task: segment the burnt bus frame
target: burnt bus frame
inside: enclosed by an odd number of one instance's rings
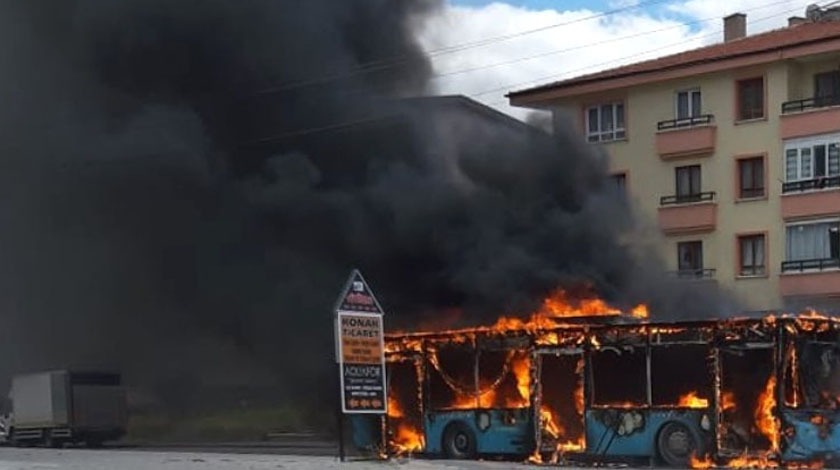
[[[708,344],[712,355],[714,392],[711,398],[710,410],[713,421],[711,428],[713,447],[709,453],[715,459],[733,456],[720,446],[720,427],[722,423],[722,407],[720,402],[721,350],[731,346],[749,349],[771,349],[772,364],[771,374],[776,380],[775,394],[776,404],[774,415],[780,424],[780,433],[785,432],[781,413],[788,410],[821,412],[825,409],[787,408],[784,397],[786,386],[781,365],[784,361],[788,334],[804,335],[797,326],[800,321],[824,325],[828,331],[840,332],[840,318],[810,317],[802,316],[763,317],[675,322],[636,322],[608,325],[598,324],[580,325],[528,331],[520,330],[498,332],[488,328],[442,332],[386,335],[386,343],[397,345],[388,355],[401,355],[408,351],[419,353],[423,358],[418,362],[424,371],[420,400],[421,416],[426,410],[428,373],[425,356],[428,352],[428,345],[464,343],[465,334],[478,350],[477,337],[498,337],[503,344],[512,339],[519,339],[518,350],[529,350],[533,359],[544,351],[569,349],[575,345],[581,348],[584,361],[584,410],[598,407],[592,403],[593,386],[591,356],[593,339],[598,333],[619,332],[626,329],[645,331],[644,339],[633,346],[646,348],[646,386],[647,402],[641,409],[652,409],[650,356],[651,347],[655,345]],[[534,380],[532,380],[530,405],[534,422],[534,442],[538,447],[541,440],[538,405],[541,400]],[[667,335],[675,330],[705,332],[709,338],[689,340],[662,341],[662,336]],[[557,344],[540,344],[536,338],[549,333],[555,333],[567,342]],[[399,344],[407,340],[421,345],[401,348]],[[610,342],[602,342],[599,347],[610,346]],[[532,366],[531,378],[539,378],[535,373]],[[778,436],[782,447],[785,442],[782,436]],[[780,449],[779,461],[785,449]],[[655,342],[651,342],[653,334],[657,337]],[[583,342],[571,338],[584,338]],[[589,454],[588,448],[582,453]],[[532,361],[532,365],[541,361]],[[791,333],[790,328],[797,332]]]

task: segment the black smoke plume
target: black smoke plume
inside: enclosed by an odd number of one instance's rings
[[[331,307],[350,268],[360,267],[387,309],[389,323],[411,327],[444,311],[459,310],[462,321],[487,321],[501,313],[529,312],[552,288],[586,284],[616,302],[635,303],[660,293],[655,261],[641,263],[630,239],[636,228],[631,211],[605,178],[604,159],[566,134],[551,137],[462,99],[407,99],[429,93],[430,63],[412,34],[440,5],[435,0],[204,0],[196,3],[183,0],[3,0],[0,4],[0,88],[4,97],[0,113],[0,254],[1,374],[56,367],[113,367],[122,370],[130,382],[173,408],[203,401],[206,389],[237,384],[283,391],[277,397],[309,395],[332,371]]]

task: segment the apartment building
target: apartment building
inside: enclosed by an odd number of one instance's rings
[[[607,150],[611,172],[623,183],[642,214],[658,225],[662,257],[674,275],[692,282],[715,282],[734,293],[751,309],[772,309],[808,305],[829,309],[840,307],[840,10],[809,7],[805,17],[790,17],[787,28],[746,36],[747,17],[739,13],[724,18],[724,42],[689,51],[507,94],[512,105],[552,111],[556,117],[569,116],[586,140]]]

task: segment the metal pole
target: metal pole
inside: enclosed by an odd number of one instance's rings
[[[342,402],[344,398],[344,392],[339,385],[339,388],[340,395],[336,410],[336,420],[338,435],[338,448],[339,458],[341,462],[345,462],[344,436]],[[341,363],[337,364],[338,373],[343,374]],[[340,375],[335,376],[340,378]]]
[[[480,395],[481,397],[480,388],[480,374],[479,370],[480,352],[477,342],[475,346],[474,365],[474,383],[475,391],[476,409],[481,407]]]
[[[652,350],[651,345],[650,330],[648,329],[646,337],[647,341],[645,350],[646,358],[646,401],[648,407],[652,406],[652,391],[651,368],[651,358]]]

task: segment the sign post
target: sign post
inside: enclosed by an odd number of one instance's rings
[[[336,357],[339,367],[341,402],[341,412],[339,419],[340,458],[344,460],[342,425],[342,414],[387,414],[387,397],[384,354],[384,327],[383,320],[384,312],[360,272],[354,268],[335,306],[335,323]]]

